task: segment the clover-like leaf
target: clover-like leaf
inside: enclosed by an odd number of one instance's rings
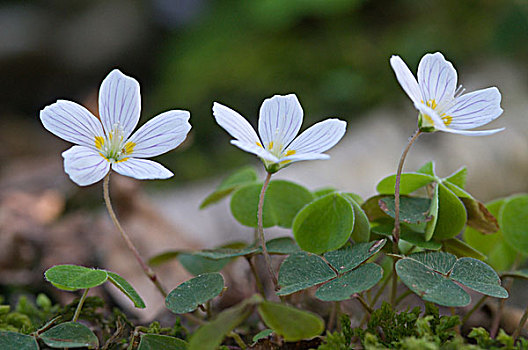
[[[312,192],[314,197],[315,198],[322,197],[326,195],[337,191],[335,188],[331,187],[325,187],[316,190]]]
[[[301,208],[314,199],[311,192],[304,187],[288,181],[280,180],[271,181],[265,195],[263,210],[263,227],[279,226],[290,229],[294,218]],[[236,220],[243,225],[253,227],[257,227],[257,212],[260,193],[262,188],[262,184],[250,184],[240,188],[233,194],[230,205],[232,213]]]
[[[459,286],[447,277],[434,271],[429,267],[417,260],[408,258],[400,259],[396,264],[396,270],[403,283],[412,291],[423,299],[440,305],[456,307],[465,306],[469,304],[471,300],[469,295]]]
[[[344,196],[347,200],[348,199],[353,208],[354,214],[354,224],[352,232],[351,237],[356,243],[363,242],[368,242],[370,237],[370,223],[368,217],[359,204],[356,200],[353,193],[345,193]]]
[[[425,174],[434,177],[436,177],[435,171],[435,167],[434,162],[430,161],[422,166],[421,168],[417,170],[417,173]]]
[[[106,271],[74,265],[57,265],[48,269],[45,273],[45,278],[56,287],[63,290],[70,291],[92,288],[102,284],[108,279],[108,275]]]
[[[258,333],[252,338],[253,344],[252,346],[254,346],[259,340],[267,338],[272,334],[273,334],[273,330],[271,329],[264,329]]]
[[[181,314],[194,311],[199,305],[203,304],[217,296],[221,293],[224,287],[224,280],[221,274],[217,273],[207,273],[193,278],[181,284],[170,292],[165,300],[165,304],[168,309],[174,313]]]
[[[519,270],[507,272],[502,274],[503,277],[510,277],[528,280],[528,269],[521,269]]]
[[[253,167],[245,167],[240,169],[222,181],[215,191],[205,198],[203,202],[200,205],[200,210],[210,205],[219,201],[227,196],[237,189],[244,185],[256,182],[257,180],[257,173]]]
[[[137,350],[187,350],[188,344],[184,340],[169,336],[164,335],[152,334],[143,334],[141,337],[140,343]]]
[[[108,280],[113,284],[131,300],[137,308],[145,308],[145,303],[139,295],[131,285],[124,278],[117,274],[113,272],[107,271],[108,276]]]
[[[462,167],[454,173],[443,179],[444,182],[448,182],[462,189],[464,189],[466,184],[467,173],[467,169],[466,167]]]
[[[448,274],[453,268],[457,260],[455,256],[451,254],[444,252],[420,252],[409,255],[407,258],[419,261],[421,263],[432,270],[444,274]]]
[[[433,240],[427,241],[425,239],[424,233],[415,231],[407,226],[406,224],[400,224],[400,239],[406,241],[419,248],[431,250],[438,250],[442,247],[442,243]],[[372,232],[381,235],[388,237],[392,236],[392,232],[394,227],[394,220],[379,220],[373,224],[372,228]]]
[[[266,247],[269,254],[286,255],[294,253],[301,250],[293,239],[289,237],[280,237],[278,238],[272,239],[266,242]],[[261,250],[259,246],[259,251]]]
[[[494,297],[501,298],[508,298],[508,292],[500,284],[501,282],[499,277],[495,271],[488,265],[481,261],[470,257],[464,257],[457,260],[450,276],[450,278],[480,293]]]
[[[411,197],[402,196],[400,199],[400,221],[406,223],[415,224],[424,223],[430,220],[429,214],[430,202],[429,198]],[[380,208],[391,217],[394,218],[395,214],[394,196],[387,196],[379,200]]]
[[[351,271],[347,272],[328,282],[321,286],[315,293],[316,298],[325,301],[340,301],[350,299],[353,294],[360,293],[373,287],[380,281],[383,276],[383,269],[379,266],[373,263],[367,263]]]
[[[355,268],[367,260],[381,250],[386,242],[386,238],[381,240],[365,243],[357,243],[353,245],[348,245],[341,249],[325,253],[324,257],[336,270],[340,275]]]
[[[437,183],[435,183],[433,189],[433,193],[429,210],[429,213],[431,220],[426,224],[424,234],[424,241],[430,241],[434,234],[434,233],[438,219],[439,211],[439,187]]]
[[[507,200],[504,204],[501,210],[500,215],[501,228],[505,239],[512,248],[523,254],[528,254],[528,195],[517,195]]]
[[[419,173],[402,173],[400,181],[400,194],[405,195],[409,194],[421,188],[434,181],[435,181],[435,177],[430,175]],[[394,195],[395,191],[395,185],[396,175],[391,175],[381,180],[378,184],[376,188],[379,194],[383,194]]]
[[[469,257],[481,260],[485,260],[486,256],[466,243],[456,238],[450,238],[452,239],[443,240],[442,243],[445,251],[455,255],[458,257]]]
[[[278,279],[279,284],[281,288],[277,293],[277,295],[288,295],[324,282],[336,277],[336,273],[330,268],[322,258],[316,255],[305,252],[297,252],[287,257],[283,262],[280,268]]]
[[[99,346],[99,341],[95,334],[87,327],[81,323],[73,322],[67,322],[58,325],[40,334],[40,339],[47,345],[54,348],[75,348],[79,347],[96,348]]]
[[[338,193],[332,193],[316,199],[304,207],[297,215],[294,220],[293,227],[293,233],[296,241],[300,248],[306,251],[318,254],[337,249],[345,244],[351,235],[354,225],[354,211],[352,206],[349,201],[342,195]]]
[[[210,322],[200,327],[191,337],[189,343],[188,350],[215,350],[219,346],[226,335],[244,321],[251,313],[254,306],[262,301],[262,297],[255,295],[254,296],[246,300],[231,308],[224,310],[220,313]]]
[[[436,240],[440,240],[452,238],[458,235],[463,229],[465,225],[467,216],[465,208],[460,199],[450,190],[443,184],[437,183],[439,204],[438,205],[438,217],[434,229],[433,236]]]
[[[37,342],[34,337],[14,332],[8,331],[0,331],[0,349],[7,350],[38,350],[39,348]]]
[[[258,311],[264,323],[277,334],[282,336],[287,341],[298,341],[304,339],[309,339],[319,335],[324,329],[324,322],[320,316],[311,312],[300,310],[288,305],[267,301],[263,301],[258,307]]]

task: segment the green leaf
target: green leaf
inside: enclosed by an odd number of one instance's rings
[[[139,295],[131,285],[124,278],[117,274],[109,271],[107,271],[108,276],[108,280],[113,284],[131,300],[137,308],[145,308],[145,303]]]
[[[427,163],[419,169],[416,171],[419,173],[428,175],[433,177],[437,177],[436,176],[434,168],[434,162],[431,161]]]
[[[380,281],[383,276],[383,269],[379,266],[373,263],[367,263],[332,280],[320,287],[315,294],[316,298],[325,301],[340,301],[350,299],[353,294],[360,293],[373,287]]]
[[[264,323],[277,334],[282,336],[287,341],[298,341],[304,339],[309,339],[319,335],[324,329],[324,322],[321,317],[311,312],[300,310],[290,306],[283,304],[265,301],[258,306],[258,311]]]
[[[203,304],[217,296],[221,293],[224,287],[224,280],[221,274],[217,273],[207,273],[193,278],[181,284],[169,293],[165,300],[165,304],[168,309],[174,313],[181,314],[194,311],[199,305]]]
[[[528,254],[528,195],[519,195],[514,197],[513,197],[506,202],[502,208],[500,215],[501,228],[505,239],[509,244],[513,248],[519,252],[524,254]]]
[[[492,234],[484,234],[470,227],[466,227],[463,237],[466,242],[473,248],[487,256],[487,263],[491,265],[494,269],[501,271],[509,270],[514,263],[517,253],[505,240],[502,231],[500,230]],[[486,207],[493,216],[498,217],[501,209],[506,201],[506,199],[499,199],[486,204]]]
[[[218,272],[224,268],[231,260],[231,258],[217,259],[212,259],[197,255],[193,254],[182,253],[178,258],[178,260],[185,269],[192,274],[196,276],[207,273]]]
[[[466,167],[462,167],[462,168],[458,170],[443,180],[451,183],[462,189],[464,189],[466,184],[467,173],[467,169]]]
[[[521,269],[519,270],[514,271],[510,272],[507,272],[501,275],[504,277],[510,277],[528,280],[528,269]]]
[[[158,254],[152,257],[148,260],[148,265],[152,267],[158,266],[168,262],[177,258],[183,252],[179,251],[169,251]]]
[[[96,348],[100,345],[98,339],[94,333],[87,327],[81,323],[73,322],[67,322],[58,325],[40,334],[40,339],[47,345],[54,348],[72,348],[81,347]]]
[[[271,329],[265,329],[256,334],[252,339],[253,343],[257,343],[258,341],[262,339],[267,338],[272,334],[273,334],[273,330]]]
[[[423,264],[427,267],[434,271],[438,272],[445,275],[449,273],[453,268],[457,260],[455,256],[449,253],[443,252],[420,252],[409,255],[407,258],[415,260]]]
[[[457,196],[462,199],[463,198],[474,198],[468,192],[457,186],[447,181],[441,181],[441,183],[454,193]]]
[[[313,195],[304,187],[288,181],[280,180],[271,181],[265,195],[263,210],[263,227],[279,226],[286,228],[290,228],[295,216],[303,206],[313,200]],[[231,211],[236,220],[243,225],[253,227],[257,227],[257,212],[260,193],[262,188],[262,184],[251,184],[239,188],[233,195],[231,199]]]
[[[208,196],[204,200],[200,205],[200,210],[214,203],[219,201],[230,194],[235,190],[240,187],[247,184],[253,183],[257,181],[257,174],[253,167],[244,167],[231,175],[222,182],[213,193]]]
[[[315,199],[337,191],[335,188],[331,187],[325,187],[316,190],[312,192]]]
[[[426,198],[414,197],[408,197],[402,196],[400,199],[400,221],[406,223],[415,224],[424,223],[430,220],[430,218],[428,214],[430,206],[430,200]],[[395,214],[394,196],[387,196],[387,197],[380,199],[379,205],[383,211],[393,218],[394,218]]]
[[[141,336],[141,340],[137,350],[187,350],[188,344],[184,340],[173,337],[163,335],[151,334],[144,334]]]
[[[306,251],[318,254],[337,249],[346,243],[350,236],[354,225],[354,211],[352,206],[348,200],[342,195],[338,193],[333,193],[319,198],[304,207],[296,216],[293,225],[293,233],[299,247]]]
[[[485,260],[486,256],[466,243],[456,238],[446,240],[442,241],[445,251],[455,255],[458,257],[469,257],[481,260]]]
[[[363,242],[368,242],[370,237],[370,223],[367,216],[358,203],[354,198],[354,194],[351,193],[347,193],[343,196],[349,201],[353,208],[354,214],[354,224],[351,236],[355,243]]]
[[[430,241],[434,234],[434,231],[438,220],[439,206],[439,188],[438,184],[435,184],[434,187],[433,195],[431,199],[431,204],[429,210],[429,214],[431,219],[426,225],[424,235],[424,241]]]
[[[60,289],[70,291],[92,288],[102,284],[107,280],[108,276],[107,272],[104,270],[100,270],[74,265],[57,265],[52,267],[45,272],[45,278],[56,287]]]
[[[382,219],[390,219],[390,216],[385,213],[380,207],[379,203],[381,199],[388,197],[385,195],[377,195],[367,199],[361,206],[361,207],[367,216],[370,222],[376,221]]]
[[[38,350],[39,348],[37,343],[35,339],[31,336],[9,331],[0,331],[0,349],[7,350]]]
[[[508,298],[508,292],[500,284],[501,282],[499,277],[495,271],[488,265],[481,261],[473,258],[466,257],[458,259],[455,265],[450,276],[450,278],[470,288],[479,293],[498,298]]]
[[[251,298],[247,299],[241,303],[235,306],[225,310],[218,314],[215,319],[199,328],[192,336],[189,342],[188,350],[215,350],[219,346],[226,335],[239,325],[252,313],[252,309],[254,305],[260,303],[262,300],[261,296],[255,295]]]
[[[273,239],[266,242],[266,247],[269,254],[288,255],[300,251],[300,249],[294,240],[290,237],[281,237]],[[261,250],[259,246],[259,251]]]
[[[452,238],[458,235],[463,229],[466,222],[466,211],[464,206],[460,199],[450,190],[442,184],[440,183],[436,186],[438,187],[439,203],[438,218],[434,230],[433,237],[437,240],[442,240]]]
[[[381,240],[365,243],[359,243],[352,245],[348,245],[345,247],[335,251],[327,252],[324,256],[327,261],[334,267],[339,274],[342,274],[356,268],[358,266],[367,260],[382,249],[386,242],[386,238]]]
[[[409,258],[400,259],[396,264],[396,270],[398,275],[406,286],[424,300],[432,302],[444,306],[449,306],[456,307],[465,306],[469,304],[471,300],[469,295],[459,286],[448,278],[434,271],[430,268],[419,261]]]
[[[327,281],[337,276],[336,273],[331,269],[321,257],[305,252],[297,252],[287,257],[283,262],[280,268],[278,279],[279,284],[281,288],[277,293],[277,295],[287,295],[313,286]]]
[[[416,246],[416,247],[431,250],[438,250],[442,247],[442,243],[432,240],[426,241],[424,233],[417,232],[409,229],[405,230],[401,230],[400,235],[400,239],[401,239]]]
[[[435,177],[430,175],[418,173],[402,173],[400,181],[400,195],[406,195],[411,193],[421,188],[434,181]],[[376,188],[377,192],[381,194],[394,195],[395,189],[395,185],[396,175],[392,175],[385,178],[379,182]]]

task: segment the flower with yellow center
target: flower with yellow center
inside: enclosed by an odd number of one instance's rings
[[[464,90],[460,85],[457,89],[457,73],[453,66],[440,52],[432,54],[426,54],[421,60],[418,67],[417,81],[407,66],[399,56],[392,56],[390,62],[399,83],[410,98],[420,113],[419,118],[419,126],[421,131],[434,131],[438,130],[458,134],[478,136],[483,135],[489,135],[500,131],[505,128],[489,130],[467,130],[487,124],[500,116],[503,111],[500,106],[501,95],[496,86],[472,92],[467,94],[463,94]]]
[[[255,154],[261,158],[268,172],[273,173],[293,162],[305,160],[326,159],[330,158],[324,152],[334,146],[344,135],[346,128],[346,122],[336,119],[329,119],[315,124],[296,137],[300,130],[303,119],[303,111],[297,97],[293,94],[283,96],[276,95],[264,101],[260,109],[260,114],[258,124],[259,138],[253,128],[245,118],[235,111],[225,106],[215,102],[213,106],[213,113],[217,123],[225,129],[235,139],[230,142],[245,151]]]
[[[146,123],[131,136],[132,132],[138,124],[141,106],[139,85],[136,80],[123,74],[115,68],[103,81],[99,93],[99,112],[101,121],[84,107],[71,101],[61,100],[43,109],[40,113],[41,121],[46,129],[57,136],[76,145],[62,153],[66,172],[74,182],[81,186],[89,185],[99,181],[112,169],[120,174],[138,179],[162,179],[172,177],[173,173],[158,163],[144,158],[157,156],[176,148],[185,138],[191,127],[188,121],[190,117],[189,111],[173,110],[160,114]]]

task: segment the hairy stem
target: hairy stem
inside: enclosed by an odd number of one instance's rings
[[[114,224],[120,233],[122,237],[126,243],[129,249],[133,254],[140,265],[142,269],[145,274],[152,282],[156,287],[165,299],[167,294],[157,277],[155,273],[145,262],[139,253],[137,249],[133,243],[130,238],[123,229],[113,209],[110,199],[109,191],[109,187],[110,171],[105,177],[103,183],[103,193],[106,206],[109,214]]]
[[[358,294],[356,298],[360,303],[368,314],[370,314],[374,311],[373,310],[366,302],[362,296]]]
[[[270,275],[274,284],[275,290],[278,290],[278,283],[272,264],[271,258],[267,250],[265,242],[263,226],[263,209],[265,194],[269,184],[272,174],[268,172],[264,182],[262,188],[259,199],[257,216],[258,224],[258,231],[261,249]]]
[[[77,322],[81,312],[81,310],[86,299],[88,292],[90,288],[86,288],[88,289],[85,289],[80,299],[73,317],[72,322]]]
[[[461,324],[464,325],[473,313],[479,309],[486,300],[489,297],[485,295],[480,298],[480,299],[464,316],[461,321]]]
[[[394,194],[395,198],[395,205],[394,209],[395,211],[395,215],[394,228],[392,233],[394,242],[397,249],[397,244],[399,240],[400,228],[400,184],[401,176],[403,169],[404,162],[409,151],[412,145],[416,140],[421,133],[421,132],[418,128],[409,140],[409,141],[401,156],[398,166],[395,182],[395,190]],[[393,253],[397,253],[396,251]]]

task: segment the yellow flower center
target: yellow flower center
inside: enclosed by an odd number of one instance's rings
[[[112,162],[122,162],[127,160],[130,158],[128,156],[132,154],[136,145],[134,142],[124,142],[124,137],[123,132],[120,126],[116,124],[111,132],[107,136],[106,138],[101,136],[96,136],[94,140],[95,146],[100,152],[101,156],[103,156],[107,161]]]

